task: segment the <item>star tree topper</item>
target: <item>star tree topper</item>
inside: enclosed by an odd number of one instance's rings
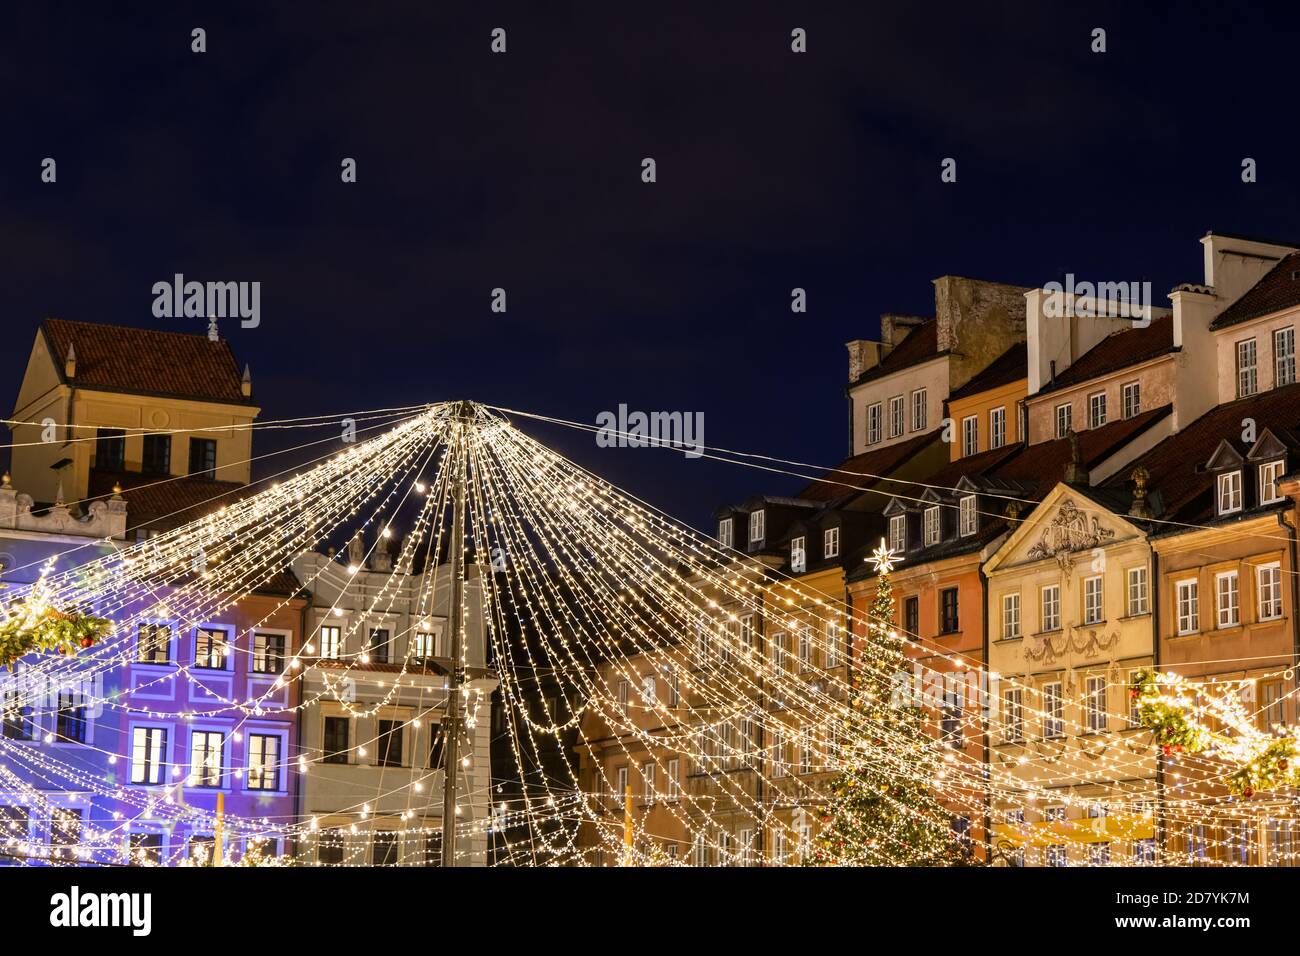
[[[869,558],[865,559],[872,564],[875,571],[881,574],[888,574],[894,569],[895,563],[901,556],[888,547],[886,540],[882,537],[879,545]]]

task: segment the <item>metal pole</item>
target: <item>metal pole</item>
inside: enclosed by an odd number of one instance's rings
[[[458,753],[460,686],[463,679],[462,650],[464,603],[464,554],[468,424],[473,414],[469,402],[462,402],[457,413],[452,535],[450,544],[451,584],[449,623],[451,630],[451,666],[446,708],[443,724],[445,738],[444,751],[444,790],[442,832],[442,866],[447,867],[455,866],[456,832],[456,794],[459,759]]]

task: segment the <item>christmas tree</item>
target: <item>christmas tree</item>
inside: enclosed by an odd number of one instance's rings
[[[914,695],[904,692],[911,678],[901,636],[893,624],[895,610],[890,573],[894,558],[883,541],[872,557],[878,575],[876,595],[868,613],[866,646],[852,683],[839,769],[810,862],[814,865],[833,866],[895,865],[908,866],[966,865],[972,862],[969,850],[952,830],[949,813],[934,796],[931,785],[942,765],[936,742],[925,730],[924,713]]]

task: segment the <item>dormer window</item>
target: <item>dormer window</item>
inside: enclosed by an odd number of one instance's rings
[[[891,517],[889,523],[889,546],[891,551],[902,553],[906,551],[907,542],[906,537],[906,515],[897,515]]]
[[[1283,498],[1278,489],[1278,481],[1283,476],[1284,461],[1278,460],[1261,464],[1258,469],[1259,503],[1262,505],[1280,502]]]
[[[765,535],[765,514],[764,510],[760,509],[750,513],[749,519],[749,538],[751,543],[762,541]]]
[[[719,521],[718,530],[718,541],[724,547],[729,548],[733,546],[733,520],[729,517]]]
[[[1218,476],[1217,483],[1217,490],[1218,514],[1223,515],[1240,511],[1242,507],[1242,471],[1230,471]]]
[[[940,540],[940,509],[938,505],[925,508],[923,516],[923,541],[925,546],[937,545]]]
[[[838,557],[840,552],[840,527],[832,527],[824,530],[824,558],[827,559]]]
[[[959,500],[959,529],[962,536],[974,535],[978,528],[978,515],[976,506],[977,500],[975,495],[966,495]]]
[[[806,546],[806,540],[804,536],[792,538],[790,548],[790,560],[792,573],[804,573],[807,569]]]

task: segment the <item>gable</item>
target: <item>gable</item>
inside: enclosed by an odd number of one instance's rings
[[[34,403],[40,401],[48,402],[53,391],[62,382],[59,372],[55,365],[44,336],[38,332],[34,337],[34,341],[21,382],[14,408],[14,419],[32,419],[31,415],[20,414]]]
[[[1021,523],[989,559],[985,569],[991,574],[1002,568],[1055,559],[1064,566],[1072,562],[1075,556],[1128,541],[1145,538],[1145,532],[1123,516],[1117,514],[1070,486],[1060,483]]]
[[[1243,456],[1225,439],[1221,441],[1205,466],[1206,470],[1212,472],[1240,468],[1244,461]]]

